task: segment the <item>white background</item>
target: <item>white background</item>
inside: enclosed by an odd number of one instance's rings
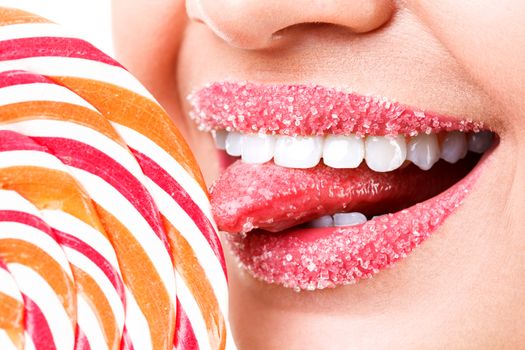
[[[113,50],[111,36],[111,29],[110,0],[0,0],[0,6],[13,7],[21,9],[38,14],[51,20],[64,25],[69,30],[81,37],[86,39],[107,53],[112,54]]]

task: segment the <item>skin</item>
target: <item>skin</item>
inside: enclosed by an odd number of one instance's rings
[[[251,1],[216,0],[187,0],[188,17],[183,2],[176,0],[135,0],[132,7],[126,0],[113,0],[117,54],[120,60],[145,83],[169,112],[190,143],[210,183],[218,174],[218,165],[210,135],[197,131],[187,116],[189,109],[184,97],[193,90],[209,82],[225,80],[247,80],[260,82],[305,83],[348,88],[364,94],[382,95],[410,105],[436,112],[481,120],[499,135],[500,143],[488,160],[485,170],[463,206],[421,247],[393,267],[357,284],[323,291],[300,293],[256,281],[236,266],[232,257],[228,255],[231,299],[230,321],[239,349],[518,349],[525,344],[525,234],[525,138],[521,137],[525,123],[525,29],[525,3],[519,0],[441,1],[422,0],[390,1],[310,1],[290,0]]]

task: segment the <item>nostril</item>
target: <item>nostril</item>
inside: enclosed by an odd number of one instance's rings
[[[293,37],[299,33],[302,33],[308,35],[314,32],[319,32],[328,31],[337,32],[342,34],[346,34],[353,33],[351,29],[345,26],[337,24],[325,22],[307,22],[296,24],[282,28],[273,33],[272,40],[277,40],[282,39],[286,37]]]
[[[334,0],[317,1],[297,0],[263,0],[187,0],[187,10],[190,17],[203,22],[219,37],[232,46],[244,49],[260,49],[267,48],[291,31],[297,32],[300,28],[324,27],[328,26],[345,28],[354,33],[363,33],[375,30],[389,21],[393,14],[395,8],[391,0],[354,0],[350,1]]]

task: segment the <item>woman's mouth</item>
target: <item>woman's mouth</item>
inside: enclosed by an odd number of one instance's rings
[[[211,189],[212,210],[216,221],[241,265],[258,279],[298,290],[314,290],[352,283],[362,278],[369,277],[404,257],[433,233],[463,202],[482,169],[480,159],[497,141],[496,137],[478,121],[450,117],[416,110],[382,98],[364,96],[319,86],[285,85],[266,85],[226,82],[209,85],[189,96],[193,107],[192,116],[201,128],[213,132],[225,169]]]

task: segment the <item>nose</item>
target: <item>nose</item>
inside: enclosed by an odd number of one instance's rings
[[[338,25],[345,27],[355,33],[364,33],[372,31],[384,25],[391,17],[394,11],[393,0],[187,0],[186,5],[189,17],[203,22],[218,36],[233,46],[245,49],[261,49],[271,46],[274,41],[282,36],[275,34],[282,30],[300,24],[313,24],[317,23]]]

